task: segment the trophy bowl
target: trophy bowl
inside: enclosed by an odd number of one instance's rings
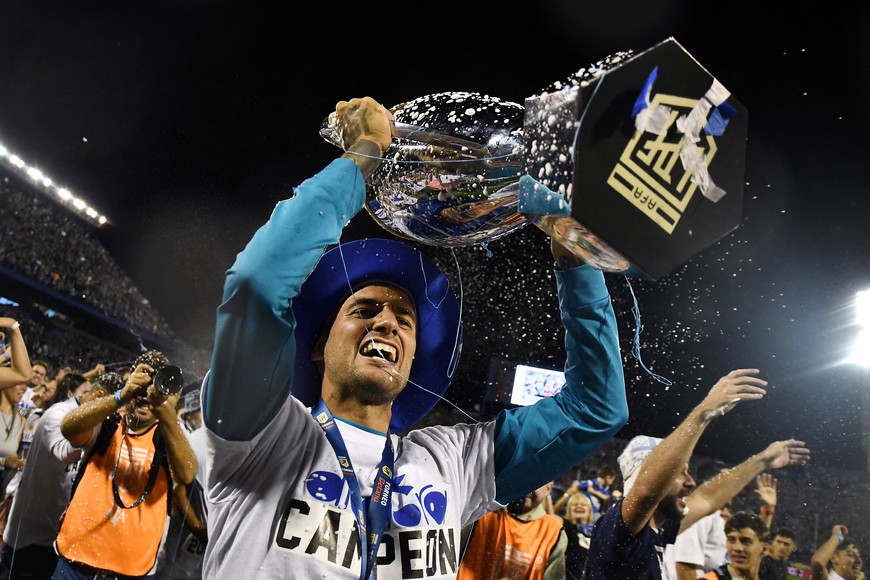
[[[474,92],[444,92],[420,97],[391,108],[399,135],[385,152],[383,162],[370,178],[365,208],[378,224],[398,237],[434,246],[451,247],[471,245],[500,238],[526,225],[528,220],[517,211],[519,199],[519,184],[523,163],[523,125],[524,109],[522,105]],[[341,142],[327,117],[321,128],[321,136],[341,148]]]
[[[365,207],[378,224],[398,237],[442,247],[466,246],[496,240],[531,222],[594,268],[656,281],[737,227],[740,223],[747,128],[747,109],[672,37],[640,53],[617,52],[525,99],[522,105],[474,92],[443,92],[420,97],[392,107],[397,134],[369,181]],[[340,137],[327,116],[319,132],[328,141],[342,148]]]

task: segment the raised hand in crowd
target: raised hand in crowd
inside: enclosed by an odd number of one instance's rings
[[[777,494],[776,479],[770,473],[763,473],[756,477],[756,487],[755,492],[761,503],[759,513],[762,520],[770,529],[777,504]]]
[[[30,382],[32,374],[32,368],[26,345],[21,332],[20,324],[17,320],[7,317],[0,317],[0,329],[4,329],[4,341],[8,342],[8,348],[4,346],[1,350],[0,357],[9,366],[0,366],[0,389]]]
[[[833,526],[830,537],[818,547],[811,560],[812,580],[864,580],[863,562],[859,548],[848,538],[848,529],[845,525],[839,524]]]

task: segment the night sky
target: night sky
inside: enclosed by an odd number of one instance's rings
[[[852,304],[856,292],[870,286],[870,199],[866,183],[870,118],[870,8],[850,7],[850,12],[761,12],[695,2],[561,2],[542,0],[526,8],[489,10],[467,2],[354,4],[352,8],[327,2],[293,10],[289,3],[151,2],[138,8],[127,3],[4,3],[0,10],[0,142],[110,217],[99,236],[131,278],[182,339],[208,349],[225,270],[278,200],[341,152],[318,135],[319,126],[338,100],[368,95],[389,106],[443,90],[480,92],[518,103],[590,63],[620,50],[642,51],[673,36],[749,110],[742,218],[740,226],[659,281],[607,275],[620,323],[632,419],[620,436],[644,433],[665,437],[720,376],[735,368],[757,367],[771,384],[765,401],[745,403],[710,428],[697,450],[737,462],[775,440],[794,436],[807,441],[818,464],[863,470],[861,393],[870,383],[858,367],[841,364],[857,335]],[[463,360],[447,398],[470,411],[486,393],[487,369],[493,357],[557,369],[565,359],[546,234],[531,225],[482,247],[426,248],[462,290],[465,337]],[[353,219],[344,239],[371,236],[392,237],[363,212]],[[637,322],[631,310],[636,299],[640,315],[640,361],[632,355]]]

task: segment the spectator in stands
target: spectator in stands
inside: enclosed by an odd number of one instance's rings
[[[78,221],[62,211],[57,211],[54,205],[11,187],[0,180],[0,193],[4,210],[0,214],[0,229],[7,231],[32,231],[33,235],[6,236],[0,254],[4,266],[87,304],[112,317],[164,337],[172,337],[172,330],[151,306],[102,245]],[[47,223],[57,235],[43,235]],[[40,244],[32,243],[37,236]]]
[[[611,497],[613,484],[616,479],[617,475],[615,467],[609,464],[601,467],[598,472],[596,478],[581,481],[579,485],[579,490],[585,494],[591,501],[593,508],[593,522],[598,519]]]
[[[521,580],[543,579],[552,580],[565,578],[565,552],[567,541],[561,518],[547,513],[543,504],[550,494],[554,482],[550,482],[523,497],[509,503],[506,508],[487,513],[473,524],[456,580],[499,580],[506,578]]]
[[[595,525],[585,571],[586,580],[624,579],[629,580],[662,579],[662,552],[665,546],[673,543],[678,533],[727,503],[749,482],[764,470],[804,464],[810,456],[802,441],[791,440],[775,442],[726,473],[707,482],[690,495],[695,483],[688,471],[688,462],[700,437],[712,420],[723,415],[743,400],[756,400],[764,397],[766,381],[756,377],[758,369],[736,369],[720,379],[703,400],[665,440],[644,436],[633,438],[618,459],[623,474],[625,495],[606,511]]]
[[[36,359],[31,362],[32,372],[32,377],[27,384],[28,388],[23,395],[19,405],[26,418],[38,405],[34,404],[32,400],[35,393],[36,388],[41,384],[51,385],[56,387],[57,382],[62,377],[52,378],[49,373],[49,364],[43,360]]]
[[[60,429],[61,421],[68,413],[95,398],[111,395],[124,386],[119,374],[109,372],[96,377],[92,384],[79,374],[68,374],[61,381],[57,391],[70,395],[50,405],[34,433],[27,465],[23,471],[20,485],[15,495],[6,529],[3,534],[5,545],[0,556],[0,569],[11,573],[10,578],[50,578],[58,559],[53,544],[59,530],[61,515],[69,503],[71,488],[83,450],[74,446],[63,436]]]
[[[673,580],[694,580],[702,575],[705,571],[714,569],[725,563],[726,555],[725,519],[721,514],[721,510],[717,510],[703,517],[679,534],[674,543],[665,547],[664,557],[666,578]],[[720,461],[712,461],[703,464],[698,468],[695,479],[702,484],[727,470],[727,465]]]
[[[613,484],[616,479],[617,473],[613,466],[607,464],[600,467],[595,478],[582,481],[575,480],[568,488],[565,493],[554,505],[554,510],[559,514],[568,500],[576,493],[583,493],[589,498],[593,508],[593,524],[600,516],[602,510],[607,504],[611,497],[611,492]]]
[[[72,373],[64,376],[58,383],[49,404],[49,408],[61,402],[66,401],[72,397],[76,397],[80,400],[82,395],[86,393],[90,388],[92,384],[85,376],[77,373]],[[76,377],[69,381],[68,377]]]
[[[30,406],[26,408],[22,406],[23,396],[18,405],[18,410],[24,418],[24,424],[20,438],[18,450],[18,457],[26,465],[29,449],[36,429],[42,417],[45,410],[49,407],[53,390],[44,383],[35,387],[26,389],[25,394],[32,394]],[[6,483],[5,488],[0,491],[0,495],[3,499],[0,503],[0,537],[4,533],[10,509],[22,478],[22,469],[17,469]],[[5,544],[0,540],[0,548]]]
[[[29,442],[28,436],[32,437],[33,432],[38,422],[45,410],[51,406],[57,386],[56,381],[47,381],[47,382],[28,389],[19,404],[20,411],[25,418],[25,424],[23,437],[23,441]],[[27,394],[31,395],[29,405],[23,405],[24,398]]]
[[[0,389],[17,385],[23,383],[29,383],[34,373],[25,342],[20,329],[20,324],[17,320],[7,317],[0,317],[0,329],[4,329],[4,341],[8,342],[8,348],[3,348],[2,357],[10,365],[0,367]]]
[[[859,548],[847,537],[848,533],[846,526],[840,524],[833,526],[831,535],[813,554],[811,562],[812,580],[864,580],[863,563]]]
[[[97,398],[71,411],[61,422],[62,434],[76,447],[88,447],[88,451],[78,472],[70,503],[65,511],[56,543],[59,559],[53,577],[58,580],[91,578],[97,575],[115,575],[132,578],[144,577],[153,570],[169,513],[172,479],[189,486],[196,474],[196,459],[174,413],[178,397],[162,394],[151,384],[153,373],[171,363],[161,352],[149,351],[137,358],[135,370],[114,397]]]
[[[567,540],[565,556],[566,580],[581,580],[591,539],[593,524],[592,518],[593,510],[591,500],[584,493],[575,493],[568,500],[563,518],[563,526]]]
[[[201,392],[199,389],[194,389],[184,395],[183,399],[184,403],[182,420],[187,431],[191,433],[199,429],[202,425],[202,418],[200,398]]]
[[[580,481],[575,479],[571,483],[565,490],[565,492],[554,503],[554,513],[559,514],[563,513],[566,508],[567,504],[572,497],[580,492],[579,487]]]
[[[705,572],[717,568],[726,562],[727,554],[724,524],[731,515],[729,503],[722,508],[703,518],[685,530],[680,532],[674,544],[666,546],[664,555],[666,578],[673,580],[694,580]],[[762,500],[762,508],[772,516],[776,502],[775,479],[769,474],[763,473],[756,477],[756,487],[755,492]],[[701,466],[697,473],[701,483],[706,482],[729,469],[723,462],[714,461]],[[762,516],[764,523],[769,526],[769,520]]]
[[[759,515],[769,530],[772,528],[773,518],[776,510],[777,500],[777,480],[770,473],[765,473],[759,475],[756,479],[756,487],[755,492],[761,503],[759,510]]]
[[[57,385],[53,383],[44,383],[33,388],[34,393],[32,399],[32,401],[37,409],[44,411],[50,406],[55,393]]]
[[[47,378],[46,383],[52,392],[56,391],[58,386],[64,377],[74,372],[71,366],[60,366],[53,378]],[[101,363],[97,363],[90,370],[78,373],[86,379],[89,383],[93,382],[95,378],[105,372],[105,365]],[[70,394],[65,393],[57,400],[65,400]],[[28,405],[32,405],[29,399],[25,399]]]
[[[38,359],[31,361],[32,371],[32,375],[29,386],[33,387],[46,381],[51,379],[50,374],[50,366],[46,361]]]
[[[30,408],[25,410],[19,406],[19,412],[25,417],[25,423],[23,429],[21,444],[24,453],[20,453],[22,458],[26,458],[26,450],[29,445],[36,427],[44,412],[50,405],[54,391],[45,383],[44,383],[30,389],[32,395]]]
[[[0,464],[3,468],[0,480],[0,533],[2,533],[12,502],[12,497],[7,491],[7,487],[26,464],[26,460],[20,455],[20,448],[25,420],[19,409],[18,405],[27,389],[25,382],[18,385],[0,390],[0,418],[2,418],[2,429],[0,429]]]
[[[730,516],[725,524],[725,528],[728,562],[702,576],[706,580],[770,580],[759,574],[759,569],[765,545],[768,539],[769,533],[767,526],[758,515],[749,511],[739,511]]]
[[[763,578],[771,580],[788,580],[788,566],[790,558],[797,548],[796,537],[794,531],[789,528],[779,527],[776,531],[766,550],[765,554],[762,558],[759,575]]]

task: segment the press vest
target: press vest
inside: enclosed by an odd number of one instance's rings
[[[154,436],[157,430],[157,424],[141,435],[125,434],[123,424],[115,430],[106,453],[93,455],[88,462],[64,515],[56,544],[59,554],[69,561],[83,564],[90,567],[130,576],[143,576],[154,566],[167,521],[168,475],[164,468],[160,467],[153,489],[139,505],[128,510],[118,506],[113,493],[112,472],[117,462],[115,478],[123,505],[130,506],[144,493],[155,454]]]
[[[563,526],[561,518],[546,513],[540,518],[524,522],[504,513],[491,512],[478,520],[474,525],[473,536],[459,569],[458,580],[511,579],[519,579],[538,580],[542,579],[547,566],[551,550],[556,544]]]

